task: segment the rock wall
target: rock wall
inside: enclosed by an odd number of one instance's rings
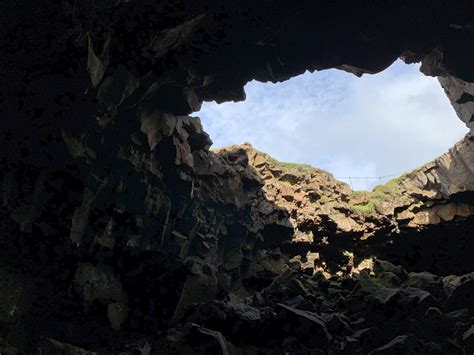
[[[330,273],[348,273],[365,258],[377,255],[403,265],[412,271],[427,270],[443,274],[470,272],[474,266],[470,259],[472,240],[469,229],[474,211],[471,191],[473,175],[469,169],[473,155],[471,142],[466,138],[440,157],[425,165],[385,184],[377,186],[372,192],[352,191],[348,185],[337,180],[328,172],[306,165],[280,162],[247,144],[222,148],[219,152],[244,148],[249,157],[249,164],[257,170],[264,183],[263,190],[268,200],[287,210],[294,232],[291,242],[281,247],[289,257],[295,256],[310,273],[312,269]],[[420,252],[416,256],[411,254],[419,248]]]
[[[57,338],[59,329],[63,339],[74,340],[79,332],[83,337],[82,344],[95,346],[94,333],[99,329],[108,329],[102,335],[109,343],[109,351],[125,346],[128,339],[120,339],[107,333],[124,328],[145,330],[164,326],[168,321],[181,318],[191,304],[234,294],[244,296],[269,283],[279,270],[277,257],[267,255],[267,247],[291,237],[286,211],[267,201],[261,190],[261,180],[249,165],[245,152],[238,151],[218,156],[208,150],[211,142],[196,118],[155,113],[135,118],[131,112],[116,115],[117,121],[79,138],[63,130],[64,144],[76,164],[66,170],[32,169],[26,175],[22,166],[12,166],[2,174],[2,271],[6,276],[1,280],[3,289],[10,289],[10,280],[19,287],[18,294],[7,302],[0,319],[6,330],[0,343],[6,342],[22,352],[28,352],[39,336]],[[67,326],[60,317],[66,308],[75,315],[75,323]],[[17,326],[27,327],[24,333],[17,333]],[[41,329],[30,327],[40,321]],[[268,229],[278,232],[277,236],[268,233]]]
[[[380,72],[401,56],[406,62],[421,61],[424,74],[442,76],[464,120],[472,81],[472,40],[474,4],[470,1],[395,2],[380,4],[368,0],[349,4],[345,1],[322,2],[246,1],[237,3],[203,0],[191,1],[42,1],[38,2],[5,0],[0,5],[0,50],[1,179],[0,238],[0,352],[8,354],[41,353],[93,353],[208,352],[294,351],[364,352],[405,347],[431,346],[445,353],[456,353],[472,346],[472,308],[458,300],[471,297],[471,276],[449,279],[429,314],[461,324],[441,341],[427,346],[440,333],[421,334],[392,318],[393,329],[372,343],[356,332],[363,326],[381,327],[380,311],[398,309],[399,303],[385,304],[400,297],[404,304],[423,304],[409,324],[419,324],[426,313],[423,293],[404,291],[365,276],[372,281],[330,280],[289,271],[281,246],[288,245],[293,233],[292,218],[303,223],[297,209],[294,217],[264,194],[262,180],[249,165],[247,154],[241,149],[215,154],[209,151],[210,141],[195,118],[186,116],[199,109],[202,100],[233,101],[245,99],[244,85],[251,80],[278,82],[304,72],[336,67],[358,75]],[[339,230],[327,215],[317,227],[333,233]],[[448,165],[443,163],[436,176],[448,183],[458,181],[444,173]],[[464,145],[460,151],[460,163],[470,161],[469,145]],[[472,186],[466,181],[448,193],[458,199],[460,188]],[[334,183],[330,188],[343,199],[345,188]],[[364,301],[352,307],[352,300],[369,299],[367,292],[373,296],[375,306]],[[374,317],[361,322],[357,318],[366,311]],[[409,287],[401,271],[398,284]],[[303,196],[285,196],[297,203]],[[349,227],[351,220],[340,223],[342,230]],[[451,316],[463,306],[468,310]],[[380,286],[364,288],[364,282]],[[411,334],[399,334],[409,328]]]
[[[474,120],[473,116],[474,110],[474,87],[473,83],[467,82],[457,78],[449,76],[439,77],[439,81],[443,88],[459,118],[464,122],[471,131],[469,135],[472,136],[473,124]]]

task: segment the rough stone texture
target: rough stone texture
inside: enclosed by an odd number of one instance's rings
[[[423,201],[434,200],[448,200],[456,196],[468,195],[474,189],[474,175],[473,171],[474,161],[474,147],[471,140],[466,137],[455,145],[446,153],[441,156],[410,173],[402,182],[403,187],[412,197]],[[466,210],[465,214],[470,212]],[[446,219],[451,217],[447,216]],[[439,217],[445,219],[441,216]]]
[[[424,74],[446,77],[446,87],[461,118],[467,122],[472,81],[474,6],[471,0],[416,2],[333,1],[325,2],[244,1],[237,3],[225,1],[46,0],[33,2],[7,0],[0,3],[0,116],[1,168],[0,253],[0,353],[10,354],[40,353],[107,354],[278,352],[303,353],[365,353],[385,347],[396,348],[400,343],[420,344],[430,351],[455,354],[471,347],[469,321],[473,310],[462,302],[471,292],[470,275],[448,294],[433,295],[436,302],[424,303],[432,287],[416,292],[394,268],[372,275],[364,269],[354,276],[327,279],[320,273],[308,275],[319,251],[325,251],[326,260],[338,266],[340,257],[327,250],[304,250],[303,256],[285,249],[292,237],[295,217],[265,196],[262,179],[248,163],[246,151],[237,149],[218,154],[208,151],[211,143],[197,119],[187,116],[200,108],[202,100],[233,101],[245,99],[244,84],[251,80],[278,82],[307,71],[337,68],[357,74],[381,72],[400,56],[407,62],[421,61]],[[440,236],[456,235],[456,244],[472,234],[472,219],[462,219],[469,196],[462,188],[471,186],[465,172],[459,180],[444,173],[445,163],[436,175],[441,182],[456,183],[447,195],[434,184],[435,208],[447,204],[460,204],[457,212],[436,209],[437,223],[426,223],[426,233]],[[344,240],[356,224],[339,216],[335,226],[330,211],[317,227]],[[418,249],[402,245],[389,249],[389,253],[401,252],[412,272],[420,258]],[[464,257],[446,255],[444,270],[470,268]],[[436,239],[422,254],[434,261],[433,253],[446,250]],[[308,197],[307,192],[284,196],[302,205]],[[437,316],[449,325],[440,329],[424,319]],[[291,269],[286,266],[288,256],[301,256],[292,263],[303,266]],[[344,196],[345,187],[330,184],[333,192]],[[422,231],[416,227],[416,233],[403,240],[418,240]],[[296,238],[311,241],[310,234],[298,233]],[[467,150],[458,163],[470,162]],[[319,333],[314,339],[307,336],[308,329]]]
[[[3,176],[3,200],[2,218],[12,220],[2,226],[2,263],[16,267],[18,276],[6,272],[3,279],[8,293],[3,303],[5,321],[20,316],[18,322],[24,326],[40,322],[48,325],[26,330],[26,335],[21,335],[15,327],[9,328],[3,340],[18,346],[20,352],[28,351],[30,345],[21,341],[25,337],[33,342],[38,336],[58,337],[57,329],[62,327],[61,336],[66,343],[77,343],[76,335],[82,334],[85,348],[97,348],[95,337],[109,338],[111,348],[118,351],[127,344],[127,337],[118,340],[109,334],[111,330],[151,329],[171,319],[180,319],[192,304],[231,294],[244,295],[269,283],[284,265],[267,247],[291,238],[292,229],[285,210],[267,201],[261,189],[262,181],[248,163],[246,152],[238,150],[219,155],[209,151],[210,141],[196,117],[160,115],[147,122],[148,114],[131,124],[124,119],[81,138],[71,136],[63,141],[67,147],[83,146],[82,152],[94,152],[80,159],[72,170],[34,169],[33,176],[21,174],[21,169],[12,169]],[[74,325],[65,328],[61,316],[65,309],[82,313]],[[45,278],[52,285],[32,287]],[[31,304],[34,299],[44,297],[48,301]],[[268,232],[267,228],[280,232],[276,235]],[[71,157],[78,158],[70,148]],[[106,330],[96,334],[98,327]],[[121,134],[124,140],[115,140]]]
[[[449,76],[444,77],[439,77],[439,81],[443,88],[458,116],[467,126],[471,130],[470,135],[471,137],[474,129],[474,118],[473,114],[474,110],[474,84],[471,82],[467,82],[457,78]]]
[[[327,172],[306,165],[280,162],[246,144],[219,149],[218,154],[224,154],[228,151],[244,150],[249,158],[249,164],[255,168],[264,183],[263,190],[267,199],[288,211],[290,222],[294,230],[290,244],[280,243],[283,250],[295,257],[291,262],[300,264],[301,268],[309,270],[352,272],[366,258],[376,254],[400,263],[405,263],[410,250],[424,248],[426,256],[418,255],[417,266],[409,266],[419,271],[428,270],[439,273],[462,273],[471,271],[474,265],[468,258],[473,242],[468,225],[474,214],[471,192],[474,188],[474,177],[469,168],[474,166],[472,144],[469,139],[463,139],[447,153],[417,169],[376,188],[371,192],[352,191],[348,185],[336,180]],[[447,224],[465,223],[467,231],[458,230],[457,238],[451,238],[442,229]],[[437,242],[438,251],[429,252],[427,245],[433,245],[433,239]],[[444,258],[443,266],[433,259]],[[455,259],[462,259],[465,266],[461,267]],[[426,238],[420,237],[425,232]],[[442,249],[448,250],[447,254]]]

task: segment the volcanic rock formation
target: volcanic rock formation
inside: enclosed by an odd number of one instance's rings
[[[474,268],[474,262],[470,256],[472,249],[472,239],[469,232],[459,229],[455,238],[445,238],[450,232],[436,232],[440,228],[461,223],[467,228],[474,214],[471,190],[474,177],[469,167],[474,166],[472,144],[466,137],[445,154],[417,169],[376,187],[372,192],[352,191],[348,185],[334,179],[330,173],[306,165],[280,162],[246,144],[224,148],[217,152],[245,150],[249,158],[249,164],[257,170],[264,183],[263,189],[268,200],[288,211],[290,221],[294,229],[292,241],[286,247],[290,253],[303,253],[305,249],[313,259],[320,254],[330,255],[332,264],[337,260],[334,254],[336,250],[340,260],[344,259],[353,264],[354,253],[357,249],[356,260],[371,254],[383,255],[395,262],[419,270],[428,270],[446,274],[468,272]],[[414,260],[407,260],[407,252],[415,248],[425,248],[425,252]],[[438,251],[449,250],[449,255],[426,247],[434,242]],[[432,262],[441,258],[448,266]],[[417,265],[408,265],[415,260]],[[348,265],[342,265],[348,272]],[[414,245],[402,245],[408,242]],[[403,254],[397,256],[390,253]]]
[[[474,4],[471,0],[416,2],[279,1],[172,1],[103,0],[19,1],[7,0],[0,3],[0,116],[1,165],[0,250],[0,353],[13,354],[288,353],[414,353],[460,354],[473,351],[472,198],[473,145],[469,136],[446,155],[394,183],[395,197],[388,205],[378,202],[385,192],[358,195],[323,173],[299,172],[260,165],[247,148],[225,150],[217,154],[209,150],[211,142],[197,119],[189,116],[206,100],[245,100],[244,85],[251,80],[278,82],[304,72],[336,68],[359,74],[380,72],[400,57],[408,63],[421,61],[424,74],[438,76],[459,117],[472,129],[474,65]],[[359,266],[358,259],[373,260]]]

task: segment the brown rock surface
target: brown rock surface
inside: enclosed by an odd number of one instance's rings
[[[288,211],[290,222],[294,229],[292,241],[294,251],[301,248],[303,259],[307,250],[319,250],[318,248],[330,248],[332,243],[339,249],[339,253],[367,253],[364,248],[381,238],[385,243],[404,235],[448,222],[453,222],[472,217],[474,213],[474,208],[468,196],[462,197],[474,188],[474,176],[469,169],[474,163],[471,159],[473,155],[471,142],[466,138],[454,146],[448,153],[417,169],[385,184],[375,187],[372,192],[352,191],[348,185],[337,180],[328,172],[302,164],[280,162],[247,144],[216,150],[220,155],[228,150],[244,149],[249,156],[249,164],[255,168],[264,183],[263,190],[267,199]]]
[[[338,68],[358,75],[380,72],[401,56],[406,62],[422,62],[422,72],[439,77],[461,119],[471,127],[472,109],[474,3],[470,0],[425,2],[267,1],[102,0],[0,1],[0,117],[0,186],[0,352],[7,354],[59,353],[81,354],[224,353],[365,353],[408,346],[431,353],[456,354],[471,348],[472,306],[463,299],[472,295],[472,217],[471,145],[467,140],[433,166],[417,172],[405,188],[402,180],[371,194],[355,194],[323,172],[274,168],[262,179],[251,165],[245,149],[231,149],[216,155],[208,150],[211,144],[198,119],[186,116],[198,110],[203,100],[245,100],[244,84],[254,79],[264,82],[281,82],[306,71]],[[362,264],[375,267],[365,271],[354,252],[400,262],[410,271],[433,271],[429,282],[409,282],[397,266],[369,260]],[[440,275],[458,274],[445,280],[451,292],[434,294]],[[349,273],[350,264],[359,264],[359,272]],[[340,269],[339,277],[327,272]],[[319,337],[307,336],[313,329]]]

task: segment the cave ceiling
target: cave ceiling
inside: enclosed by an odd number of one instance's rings
[[[446,154],[406,176],[398,187],[409,193],[378,215],[355,213],[348,204],[353,196],[351,190],[313,170],[309,176],[316,187],[303,192],[287,185],[307,178],[306,172],[288,172],[269,158],[259,162],[256,151],[249,159],[250,146],[210,152],[211,141],[196,117],[186,116],[199,110],[203,101],[244,101],[244,86],[248,81],[280,82],[305,72],[336,68],[358,75],[379,73],[401,57],[406,63],[421,62],[422,73],[438,77],[460,119],[472,128],[474,120],[474,4],[473,0],[444,1],[220,1],[54,0],[32,1],[5,0],[0,2],[0,164],[0,353],[89,353],[70,344],[102,353],[148,353],[165,349],[170,353],[204,353],[204,346],[213,353],[233,353],[229,340],[246,350],[266,352],[318,350],[321,345],[336,352],[347,346],[348,353],[417,348],[419,337],[427,347],[437,342],[441,353],[464,353],[473,349],[473,274],[455,276],[473,271],[468,249],[472,248],[474,145],[468,136]],[[385,262],[373,267],[376,274],[335,280],[316,270],[316,254],[326,248],[328,265],[351,272],[359,245],[364,253],[382,248],[384,256],[412,271],[432,271],[439,275],[409,275],[404,268]],[[354,342],[361,316],[367,316],[370,324],[384,330],[384,336],[370,335],[374,343]],[[249,161],[283,187],[275,196],[285,200],[286,207],[278,205],[264,192],[265,182]],[[426,316],[445,319],[449,335],[426,326]],[[330,196],[323,196],[329,182],[339,204],[329,212]],[[360,210],[371,206],[370,196],[355,196]],[[421,259],[425,242],[431,246]],[[455,315],[442,314],[462,309]],[[416,335],[403,333],[409,328]]]

